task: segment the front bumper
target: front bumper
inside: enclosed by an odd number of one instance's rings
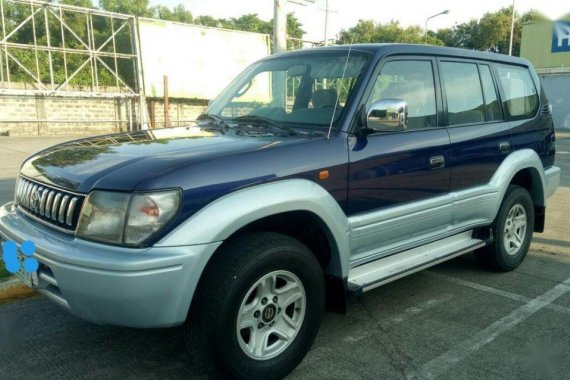
[[[35,256],[41,264],[33,287],[81,318],[95,323],[144,328],[174,326],[185,321],[196,286],[209,258],[222,242],[201,245],[169,247],[155,247],[140,249],[117,247],[86,241],[50,228],[28,219],[10,203],[0,207],[0,239],[14,241],[19,245],[26,240],[32,240],[36,246]]]

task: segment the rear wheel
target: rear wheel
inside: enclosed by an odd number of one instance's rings
[[[491,228],[492,228],[494,239],[493,243],[475,252],[483,261],[486,264],[497,270],[506,272],[516,269],[524,259],[528,252],[534,228],[534,207],[532,199],[527,190],[521,187],[514,185],[510,185],[507,191],[496,218]]]
[[[193,361],[203,370],[211,374],[226,375],[243,379],[256,378],[272,379],[284,377],[296,367],[308,351],[318,331],[324,303],[324,280],[320,265],[312,253],[300,242],[287,236],[273,233],[257,233],[236,238],[224,245],[208,266],[195,297],[187,329],[187,341]]]

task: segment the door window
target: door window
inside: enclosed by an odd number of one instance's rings
[[[383,66],[380,74],[377,78],[370,96],[366,104],[367,110],[374,101],[385,99],[400,99],[406,101],[408,106],[408,130],[416,130],[437,127],[435,85],[434,84],[433,69],[431,61],[419,60],[399,60],[397,61],[389,61]]]
[[[480,65],[479,67],[484,96],[485,98],[485,105],[486,121],[493,121],[502,120],[500,106],[497,95],[490,69],[488,65]]]
[[[441,73],[444,83],[444,87],[447,101],[448,121],[449,125],[458,125],[465,124],[480,123],[485,121],[485,106],[483,100],[482,90],[478,72],[477,65],[473,63],[451,62],[442,62],[440,65]]]

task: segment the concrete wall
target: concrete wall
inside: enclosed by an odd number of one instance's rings
[[[0,95],[0,135],[20,136],[41,135],[74,135],[97,134],[120,132],[129,130],[129,110],[133,113],[132,121],[135,126],[138,113],[138,103],[125,98],[90,98],[56,97],[13,95]],[[186,125],[204,111],[207,106],[207,100],[195,100],[171,99],[169,106],[170,127]],[[152,128],[164,128],[164,106],[162,100],[153,100],[147,99],[147,107],[149,114],[149,119],[154,122]]]
[[[84,98],[7,95],[0,95],[0,134],[13,136],[24,135],[77,135],[126,131],[128,127],[128,99],[108,98]]]
[[[566,129],[570,130],[570,98],[568,90],[570,87],[570,69],[565,73],[560,72],[556,73],[549,72],[546,70],[539,70],[539,77],[549,100],[553,107],[553,117],[555,128],[560,129]]]
[[[209,101],[205,100],[169,99],[169,127],[183,126],[196,119],[200,114],[204,112]],[[147,102],[149,118],[152,128],[161,128],[165,127],[164,122],[164,104],[162,100],[156,99],[147,99]]]

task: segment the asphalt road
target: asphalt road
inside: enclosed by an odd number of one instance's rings
[[[347,315],[327,313],[315,344],[301,365],[290,375],[289,379],[377,379],[381,378],[502,379],[570,379],[570,233],[566,223],[570,210],[570,172],[570,134],[558,138],[557,164],[563,168],[562,186],[548,203],[547,233],[536,234],[529,256],[516,271],[505,274],[489,272],[481,268],[469,254],[379,288],[351,301]],[[81,378],[187,378],[188,357],[184,350],[180,328],[157,330],[142,330],[92,325],[70,315],[42,297],[0,305],[0,378],[10,379]],[[15,168],[0,162],[0,203],[12,198]],[[29,143],[0,139],[0,156],[11,151],[15,158],[30,152]]]

